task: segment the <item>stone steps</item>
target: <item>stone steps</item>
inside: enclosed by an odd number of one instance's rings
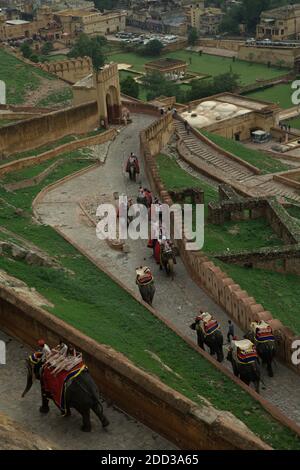
[[[218,169],[225,172],[228,176],[228,174],[238,181],[242,181],[247,178],[254,175],[251,171],[243,167],[236,162],[230,161],[225,156],[220,154],[209,146],[194,136],[188,135],[184,128],[184,125],[181,123],[176,123],[177,131],[179,135],[183,140],[188,150],[192,153],[206,162],[214,166]]]

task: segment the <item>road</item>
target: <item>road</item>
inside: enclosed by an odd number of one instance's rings
[[[123,193],[135,197],[140,183],[144,186],[148,185],[145,175],[142,160],[141,165],[142,182],[130,183],[123,171],[125,156],[132,151],[139,155],[139,131],[148,126],[154,118],[144,115],[133,116],[133,123],[124,128],[110,146],[105,165],[66,182],[62,185],[48,192],[36,208],[38,214],[43,221],[52,226],[56,226],[72,240],[81,247],[92,257],[124,283],[133,291],[138,292],[135,283],[135,267],[142,265],[149,265],[153,271],[155,276],[157,289],[154,300],[154,306],[164,317],[170,321],[188,337],[197,340],[189,327],[195,315],[201,309],[212,312],[219,321],[223,332],[226,333],[228,317],[225,311],[221,308],[200,288],[191,280],[182,262],[178,259],[176,267],[176,273],[174,281],[167,278],[164,272],[160,272],[152,257],[152,253],[143,240],[128,241],[126,253],[112,250],[105,241],[101,241],[96,237],[95,228],[86,223],[78,203],[88,197],[92,198],[100,195],[112,197],[115,192]],[[300,424],[300,379],[294,372],[277,362],[275,366],[275,377],[270,379],[263,370],[263,380],[265,384],[261,392],[262,396],[280,408],[283,413]],[[241,336],[241,331],[236,327],[236,333]],[[229,367],[229,363],[225,361],[224,366]]]

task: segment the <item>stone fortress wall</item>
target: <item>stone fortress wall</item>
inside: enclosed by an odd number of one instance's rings
[[[182,240],[176,241],[182,259],[193,280],[200,286],[206,290],[211,296],[233,319],[245,332],[248,329],[251,322],[265,320],[269,322],[273,329],[273,331],[281,337],[281,341],[279,345],[279,355],[284,362],[297,373],[300,374],[300,366],[296,366],[291,363],[291,359],[293,351],[292,344],[297,338],[294,332],[287,328],[278,320],[273,318],[271,313],[267,311],[259,304],[231,278],[217,266],[201,251],[188,251],[185,247],[187,242],[192,238],[186,233]],[[141,133],[141,151],[145,160],[146,169],[150,182],[159,195],[162,202],[171,205],[173,202],[169,194],[166,190],[160,177],[155,160],[155,156],[158,152],[158,146],[157,142],[165,142],[170,136],[171,123],[173,119],[170,112],[160,120],[160,124],[154,123],[147,129]],[[158,130],[161,135],[158,137]]]
[[[72,84],[92,73],[92,62],[90,57],[81,57],[83,58],[69,59],[60,61],[52,62],[45,62],[39,65],[41,69],[48,73],[57,75],[61,79],[65,80]]]

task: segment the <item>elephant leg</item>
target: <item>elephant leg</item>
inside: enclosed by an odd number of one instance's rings
[[[200,348],[204,350],[204,342],[202,337],[197,330],[197,343]]]
[[[258,379],[255,383],[255,390],[259,395],[260,391],[260,382]]]
[[[96,415],[97,415],[101,422],[103,427],[104,428],[108,426],[110,424],[108,419],[106,417],[103,412],[103,408],[101,404],[98,402],[97,404],[92,407],[92,409]]]
[[[87,409],[81,413],[83,421],[81,429],[84,432],[90,432],[91,430],[90,412],[90,409]]]
[[[217,358],[218,362],[221,362],[219,363],[223,362],[224,358],[223,348],[221,346],[217,351]]]
[[[269,377],[273,377],[274,375],[272,366],[272,362],[268,362],[267,365],[267,369]]]
[[[49,401],[45,394],[44,394],[42,390],[41,394],[42,398],[42,405],[39,409],[40,412],[44,414],[47,414],[49,411]]]

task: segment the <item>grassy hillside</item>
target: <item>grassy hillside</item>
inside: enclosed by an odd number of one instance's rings
[[[50,227],[32,223],[31,218],[16,212],[12,206],[18,207],[30,212],[32,200],[43,187],[77,170],[79,163],[71,159],[53,173],[39,186],[8,193],[0,186],[0,224],[10,230],[23,236],[57,259],[66,270],[60,271],[49,268],[29,266],[22,261],[0,256],[0,268],[25,281],[29,286],[34,287],[54,304],[54,308],[49,308],[50,312],[77,328],[97,341],[111,346],[125,355],[141,368],[159,377],[162,381],[196,402],[201,406],[201,395],[207,399],[218,409],[230,411],[244,422],[260,437],[275,448],[300,449],[300,439],[289,430],[274,420],[258,403],[198,354],[160,321],[154,317],[141,305],[65,241]],[[149,351],[156,354],[169,369],[165,368]]]

